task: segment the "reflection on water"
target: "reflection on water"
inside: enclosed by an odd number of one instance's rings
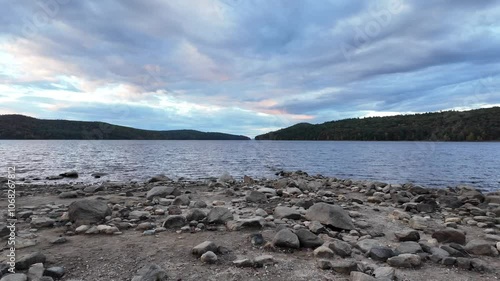
[[[272,177],[277,170],[302,170],[312,174],[403,183],[409,181],[425,185],[442,187],[464,183],[487,189],[500,189],[500,143],[447,143],[425,142],[337,142],[237,141],[99,141],[77,140],[43,140],[25,141],[0,140],[0,154],[5,165],[16,165],[18,176],[43,178],[49,175],[55,175],[71,169],[77,170],[80,174],[80,180],[96,181],[90,174],[96,172],[104,172],[110,175],[97,180],[143,180],[155,174],[163,173],[171,177],[202,178],[217,176],[226,171],[237,177],[248,175],[256,177]]]

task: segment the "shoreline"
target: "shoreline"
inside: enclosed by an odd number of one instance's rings
[[[26,275],[31,267],[44,268],[56,280],[133,280],[146,280],[141,269],[152,272],[158,276],[168,275],[170,280],[446,280],[496,280],[500,275],[500,191],[485,193],[469,187],[445,188],[424,188],[410,184],[397,185],[373,181],[357,181],[310,175],[300,172],[285,172],[275,179],[255,179],[247,177],[237,181],[227,174],[217,179],[173,181],[163,176],[156,176],[145,182],[104,182],[100,184],[81,184],[41,185],[24,183],[17,186],[17,256],[22,265],[18,272]],[[53,271],[64,267],[64,275],[58,276]],[[7,210],[7,201],[0,202],[2,212]],[[4,260],[7,253],[4,248],[0,261]],[[28,262],[22,258],[26,255],[32,255]]]

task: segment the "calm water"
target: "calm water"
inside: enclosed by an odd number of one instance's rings
[[[143,180],[155,174],[163,173],[171,177],[203,178],[220,175],[226,171],[236,177],[241,177],[245,174],[256,177],[272,177],[277,170],[302,170],[312,174],[320,174],[345,178],[377,180],[396,183],[413,182],[429,186],[445,187],[464,183],[491,190],[500,189],[500,143],[447,143],[425,142],[339,142],[235,141],[97,141],[79,140],[57,141],[52,140],[34,141],[14,141],[0,140],[0,155],[5,165],[16,165],[18,177],[43,177],[74,169],[80,173],[80,180],[96,181],[89,174],[96,172],[110,173],[97,181],[112,180]]]

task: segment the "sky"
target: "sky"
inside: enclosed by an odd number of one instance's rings
[[[40,118],[98,121],[153,130],[189,129],[216,131],[253,136],[302,122],[318,123],[352,117],[383,116],[446,110],[463,110],[500,105],[500,1],[488,0],[474,1],[452,0],[421,1],[391,0],[370,1],[288,0],[196,0],[144,1],[50,0],[22,1],[0,0],[0,114],[22,114]]]

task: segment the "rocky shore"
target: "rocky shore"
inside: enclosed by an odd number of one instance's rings
[[[7,221],[7,200],[1,200],[0,234],[4,246],[0,259],[0,281],[51,280],[153,281],[166,280],[385,280],[497,280],[500,276],[500,192],[485,193],[468,186],[431,189],[412,184],[401,185],[313,176],[298,172],[281,172],[278,179],[254,179],[245,176],[243,180],[235,180],[229,175],[202,181],[172,180],[160,174],[145,182],[104,182],[100,184],[54,184],[18,183],[16,189],[16,274],[9,273],[8,259],[10,230]],[[70,171],[69,176],[76,178],[79,174]],[[2,192],[6,194],[7,187],[3,185]]]

